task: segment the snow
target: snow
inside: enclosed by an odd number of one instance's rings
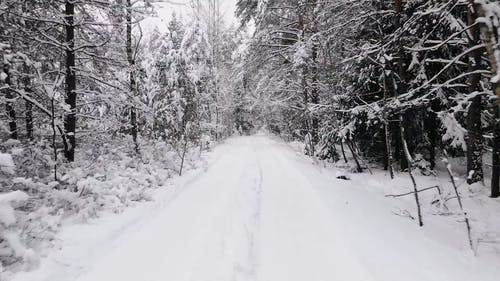
[[[385,198],[384,193],[388,186],[408,185],[401,177],[390,183],[381,172],[373,176],[360,174],[347,175],[351,180],[336,179],[344,170],[316,165],[287,144],[265,135],[231,138],[214,150],[204,171],[194,171],[153,195],[155,200],[129,209],[118,215],[110,215],[91,222],[68,227],[57,237],[62,241],[62,247],[43,259],[39,269],[14,275],[11,281],[91,281],[112,280],[233,281],[305,281],[338,280],[363,281],[443,281],[498,280],[500,269],[496,266],[500,260],[498,255],[489,255],[479,251],[476,257],[468,251],[463,229],[459,223],[443,224],[438,217],[424,213],[425,228],[419,228],[414,221],[393,214],[395,203],[413,213],[408,201]],[[472,207],[470,199],[466,207]]]
[[[19,235],[15,229],[9,228],[16,223],[18,219],[14,207],[19,203],[28,200],[28,195],[21,191],[12,191],[5,193],[0,193],[0,254],[5,255],[9,253],[13,256],[17,257],[26,262],[26,264],[36,264],[37,258],[35,254],[31,249],[27,249],[22,243],[19,238]],[[0,263],[0,272],[2,272],[2,266]]]
[[[6,153],[0,153],[0,172],[3,172],[9,174],[13,174],[15,171],[15,166],[11,155]]]
[[[2,72],[4,71],[0,72],[0,81],[3,82],[7,79],[8,75],[4,72]]]
[[[14,210],[11,205],[12,204],[17,202],[21,202],[28,199],[28,195],[21,191],[13,191],[6,193],[0,193],[0,225],[9,226],[15,223],[17,220],[15,217]]]

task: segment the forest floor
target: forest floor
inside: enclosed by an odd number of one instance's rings
[[[206,167],[179,178],[172,186],[156,193],[153,201],[128,209],[120,215],[110,214],[86,224],[68,226],[58,236],[61,241],[61,249],[54,249],[41,263],[36,271],[18,273],[12,280],[19,281],[157,281],[318,281],[322,280],[367,281],[480,281],[497,280],[500,275],[500,253],[495,245],[485,244],[477,247],[476,254],[469,250],[465,228],[456,215],[438,215],[427,204],[432,198],[423,198],[425,227],[420,228],[415,221],[402,214],[416,213],[412,198],[392,199],[383,196],[388,193],[389,179],[381,172],[374,174],[348,174],[349,180],[340,180],[335,177],[348,172],[338,168],[322,166],[303,156],[286,143],[265,135],[231,138],[211,151]],[[412,186],[404,173],[390,187],[393,192],[408,190]],[[488,203],[489,212],[498,211],[500,204],[481,195],[480,200],[466,198],[466,206],[475,206],[474,200]],[[473,219],[473,228],[480,223]],[[396,209],[405,211],[395,215]],[[447,181],[437,178],[444,185]]]

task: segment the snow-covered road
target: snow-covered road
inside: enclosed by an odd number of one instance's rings
[[[393,215],[385,203],[387,199],[370,194],[355,186],[356,182],[336,180],[322,169],[313,165],[281,142],[265,136],[231,138],[215,150],[214,159],[205,172],[187,184],[176,197],[150,215],[147,220],[111,247],[92,249],[96,262],[88,261],[79,270],[77,281],[316,281],[324,280],[361,281],[423,281],[498,280],[498,271],[492,272],[488,265],[431,237],[406,219]],[[59,280],[72,281],[73,275],[69,274]]]

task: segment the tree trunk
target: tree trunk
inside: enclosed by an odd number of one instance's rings
[[[314,46],[312,48],[312,62],[311,73],[312,77],[311,82],[311,103],[316,106],[319,104],[320,100],[319,96],[318,73],[317,44],[318,43],[314,42]],[[314,145],[318,144],[319,140],[319,119],[316,113],[312,111],[311,116],[311,126],[312,144]]]
[[[438,129],[440,125],[436,112],[439,111],[439,103],[437,100],[433,100],[430,104],[431,108],[426,112],[426,116],[424,120],[424,128],[427,133],[427,138],[429,142],[428,146],[430,169],[434,171],[436,164],[436,149],[439,143],[440,136],[439,135]]]
[[[11,139],[18,139],[17,127],[16,112],[14,106],[13,100],[13,96],[11,91],[8,87],[5,91],[6,105],[6,109],[8,118],[9,118],[8,122],[9,126],[10,136]],[[4,64],[3,68],[3,72],[6,74],[5,81],[4,81],[7,86],[11,86],[11,81],[9,65],[8,64]]]
[[[26,136],[29,140],[33,140],[33,106],[30,102],[26,100],[25,103],[25,111],[26,109],[25,116]],[[24,85],[24,89],[27,95],[31,97],[33,92],[31,86],[31,79],[29,75],[29,69],[30,68],[25,65],[24,69],[25,73],[24,82],[23,80]]]
[[[395,142],[396,144],[395,150],[396,156],[399,161],[400,167],[400,171],[405,171],[408,167],[408,163],[407,159],[405,155],[404,149],[401,137],[401,133],[404,129],[404,125],[401,121],[395,125],[393,129],[393,133],[396,138]]]
[[[362,173],[363,171],[363,170],[360,163],[357,155],[354,149],[353,143],[350,141],[346,142],[346,143],[348,147],[349,148],[355,162],[356,166],[356,170],[358,173]]]
[[[303,120],[302,127],[304,140],[306,148],[305,150],[307,155],[312,156],[314,155],[314,146],[312,140],[312,133],[311,114],[309,108],[310,99],[309,90],[308,80],[310,72],[307,63],[304,62],[301,68],[301,86],[303,106]],[[297,10],[298,22],[298,29],[300,33],[298,37],[299,42],[304,42],[306,34],[305,19],[305,15],[306,11],[305,6],[299,6]]]
[[[314,20],[318,4],[318,0],[309,0],[308,6],[311,6],[305,8],[309,11],[306,14],[310,16],[311,20],[310,19],[311,32],[312,36],[309,38],[312,42],[311,59],[310,76],[311,74],[311,104],[314,106],[318,106],[320,102],[319,91],[319,68],[318,53],[319,45],[318,38],[319,37],[315,36],[318,32],[317,20]],[[315,108],[311,114],[311,134],[313,146],[319,143],[319,118]]]
[[[389,94],[387,86],[386,63],[384,63],[384,68],[382,69],[383,73],[383,84],[384,106],[383,116],[384,120],[384,130],[385,144],[386,152],[385,156],[386,162],[386,168],[389,172],[390,178],[394,180],[394,172],[393,163],[394,161],[392,145],[392,134],[390,126],[391,126],[389,113],[386,107],[388,98],[389,98]]]
[[[310,132],[309,115],[310,117],[309,110],[309,97],[307,85],[307,66],[304,65],[302,68],[301,87],[302,85],[302,96],[304,112],[303,123],[303,134],[305,138]]]
[[[491,193],[491,198],[496,198],[500,197],[500,83],[496,82],[498,83],[493,83],[493,89],[496,95],[497,99],[496,104],[494,109],[495,115],[493,134],[493,143],[492,166]],[[495,74],[498,70],[498,66],[495,64],[492,68],[494,69]]]
[[[137,96],[138,88],[136,81],[135,72],[135,60],[133,51],[132,32],[132,5],[131,0],[127,0],[126,26],[126,45],[127,57],[130,69],[129,77],[130,87],[133,99]],[[138,135],[137,114],[136,109],[134,104],[134,100],[132,100],[132,104],[130,112],[130,117],[131,133],[135,147],[137,153],[139,149],[138,140]]]
[[[494,114],[495,118],[494,120],[493,135],[493,140],[492,167],[491,190],[491,197],[496,198],[500,197],[500,83],[496,82],[498,83],[493,83],[493,90],[497,98],[494,110]],[[496,63],[492,63],[493,74],[496,74],[498,70]]]
[[[400,94],[404,93],[406,90],[406,79],[407,75],[404,60],[404,43],[402,39],[402,34],[398,39],[398,47],[397,54],[398,58],[397,61],[398,65],[399,83],[397,83],[398,86],[396,90],[397,93]],[[404,8],[403,5],[402,0],[395,0],[395,24],[396,28],[401,28],[402,26],[401,21],[402,23],[402,17]]]
[[[467,126],[468,130],[467,141],[467,166],[468,176],[467,180],[468,184],[479,182],[483,180],[482,158],[482,145],[481,122],[481,113],[482,109],[481,98],[482,97],[478,96],[473,98],[469,107],[467,118]]]
[[[220,4],[218,0],[213,0],[210,6],[212,10],[212,29],[213,27],[212,36],[212,55],[214,66],[214,72],[213,76],[214,80],[214,95],[215,117],[215,140],[218,141],[220,136],[219,137],[220,125],[220,110],[219,103],[220,99],[219,70],[219,26],[220,8]]]
[[[399,77],[392,77],[394,90],[393,89],[394,95],[398,95],[402,94],[406,92],[406,84],[407,76],[404,58],[405,53],[404,48],[404,44],[403,40],[402,35],[397,39],[397,72]],[[396,128],[394,131],[396,139],[400,139],[401,142],[396,142],[397,146],[395,151],[399,154],[400,166],[402,171],[406,169],[411,169],[411,164],[407,160],[405,149],[407,147],[411,154],[411,148],[408,147],[406,140],[408,137],[408,132],[405,133],[405,129],[410,127],[406,124],[401,121],[399,128],[399,132]],[[394,24],[397,29],[402,27],[402,19],[404,10],[403,1],[401,0],[394,0],[394,9],[395,13]],[[401,139],[397,135],[404,134],[406,139]]]
[[[500,197],[500,119],[498,106],[496,106],[495,111],[495,118],[493,132],[493,143],[492,164],[492,168],[491,189],[491,197],[496,198]]]
[[[491,197],[495,198],[500,197],[500,83],[496,81],[492,85],[492,91],[496,98],[494,113],[495,119],[493,125],[493,143],[492,166],[491,193]],[[495,53],[500,47],[500,46],[495,46],[494,42],[498,42],[499,36],[498,32],[494,27],[490,29],[490,26],[483,24],[481,27],[481,31],[485,40],[492,72],[494,76],[499,74],[499,67],[496,60]],[[485,12],[480,4],[474,8],[476,8],[482,18],[484,16]]]
[[[76,125],[76,86],[75,63],[75,33],[74,18],[75,10],[74,1],[70,0],[65,0],[65,15],[66,45],[66,74],[65,78],[66,90],[66,95],[65,102],[68,106],[70,111],[65,114],[64,121],[65,134],[69,144],[65,147],[64,153],[67,160],[71,162],[75,161],[75,155],[76,139],[75,135]]]
[[[34,139],[33,128],[33,107],[31,103],[27,101],[25,101],[25,109],[26,111],[25,116],[26,136],[29,140],[33,140]],[[31,92],[27,92],[27,94],[29,93]]]
[[[468,132],[466,141],[467,149],[467,167],[468,175],[467,182],[470,184],[482,181],[483,179],[482,156],[482,133],[481,124],[482,100],[481,96],[477,95],[471,99],[467,116],[467,130]],[[469,71],[471,72],[479,69],[481,60],[481,49],[472,51],[469,57]],[[477,12],[474,6],[474,0],[468,0],[467,14],[469,27],[475,23],[477,16]],[[480,91],[480,84],[481,74],[477,73],[470,76],[469,82],[470,92],[473,93]],[[480,44],[480,31],[479,26],[475,25],[470,30],[470,34],[471,38],[469,43],[470,47],[476,46]]]
[[[386,156],[387,169],[389,172],[390,178],[394,180],[394,176],[393,161],[394,163],[392,148],[392,141],[390,128],[390,124],[388,118],[387,113],[384,113],[384,126],[385,136]]]
[[[347,157],[346,156],[344,147],[342,139],[340,142],[341,150],[343,157],[343,158],[346,164],[347,163],[348,163]]]

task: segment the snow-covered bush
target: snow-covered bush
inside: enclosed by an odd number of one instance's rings
[[[179,172],[181,160],[173,147],[162,141],[142,141],[140,154],[135,153],[132,140],[128,138],[94,138],[88,140],[87,145],[80,145],[79,162],[70,164],[59,161],[53,161],[52,150],[49,143],[42,140],[33,145],[10,140],[0,144],[0,148],[6,153],[0,153],[0,272],[5,271],[29,270],[37,264],[38,258],[47,248],[56,246],[58,242],[55,238],[55,234],[66,221],[82,222],[98,217],[101,212],[118,213],[138,202],[152,200],[151,191],[166,185],[168,179]],[[192,167],[200,152],[199,148],[192,147],[186,153],[184,163],[186,170]]]
[[[10,154],[2,153],[0,153],[0,171],[4,173],[11,174],[15,173],[14,172],[15,167],[14,163]]]

